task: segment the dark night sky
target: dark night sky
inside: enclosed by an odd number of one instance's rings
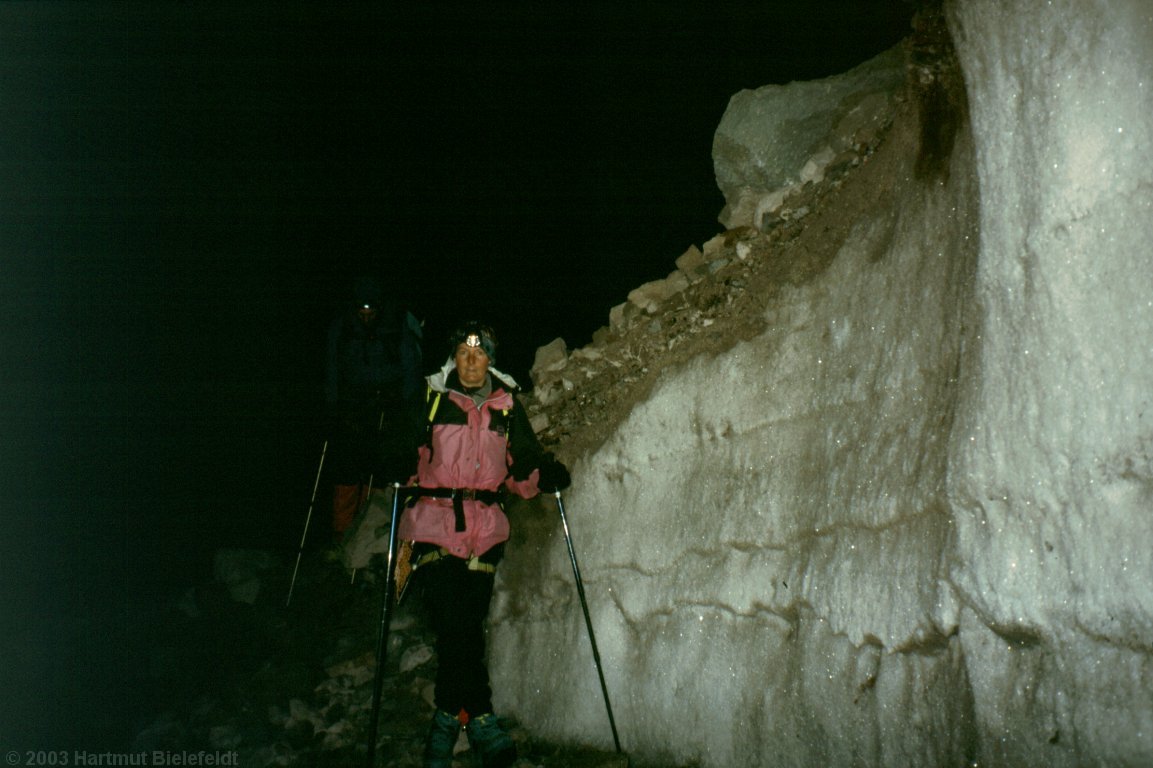
[[[0,581],[5,600],[0,689],[18,691],[1,706],[0,748],[116,745],[123,711],[132,704],[130,611],[207,573],[208,552],[222,544],[294,548],[305,513],[321,439],[315,428],[324,330],[352,274],[372,270],[386,279],[429,329],[430,365],[441,363],[445,326],[466,316],[489,320],[503,339],[501,367],[526,382],[533,351],[559,335],[580,347],[636,284],[667,275],[680,252],[715,235],[723,202],[712,175],[711,138],[730,96],[740,89],[840,73],[897,42],[907,31],[911,4],[897,0],[810,0],[787,2],[482,3],[150,2],[24,2],[0,4],[0,356],[5,371],[0,419],[7,439],[0,477],[7,489]]]

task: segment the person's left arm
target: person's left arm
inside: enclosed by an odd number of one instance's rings
[[[543,449],[533,430],[526,411],[519,401],[514,398],[509,431],[510,487],[521,496],[530,497],[541,491],[551,493],[568,487],[571,481],[567,468],[551,453]]]

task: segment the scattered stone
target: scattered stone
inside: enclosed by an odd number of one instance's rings
[[[548,344],[538,348],[535,354],[532,370],[534,381],[537,372],[543,372],[559,370],[564,368],[567,362],[567,348],[563,338],[557,338]]]
[[[677,258],[675,263],[678,269],[687,274],[691,274],[698,267],[705,263],[705,259],[703,253],[695,245],[691,245],[681,256]]]
[[[399,669],[401,673],[406,673],[429,662],[435,657],[432,648],[426,644],[421,644],[405,650],[400,660]]]
[[[665,280],[656,280],[644,284],[628,293],[628,302],[646,313],[652,313],[657,309],[662,301],[670,295],[670,289]]]

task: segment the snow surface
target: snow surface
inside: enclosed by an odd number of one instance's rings
[[[828,271],[765,305],[769,330],[717,357],[700,358],[671,371],[600,449],[576,462],[566,503],[623,747],[638,764],[729,766],[1153,765],[1153,413],[1153,249],[1153,6],[1144,0],[959,0],[945,7],[968,91],[970,123],[955,140],[947,182],[907,181],[893,190],[893,204],[859,221]],[[518,717],[547,739],[613,746],[563,538],[554,519],[530,528],[502,571],[492,614],[491,665],[499,710]],[[815,91],[797,87],[797,98],[808,103]]]

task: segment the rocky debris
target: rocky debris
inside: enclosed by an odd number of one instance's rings
[[[153,666],[138,687],[151,699],[150,712],[140,720],[131,751],[235,751],[246,768],[281,766],[358,768],[366,763],[366,737],[371,717],[380,603],[379,559],[357,573],[356,581],[330,550],[304,553],[291,607],[284,607],[292,557],[250,550],[221,550],[214,559],[216,580],[193,588],[166,614],[154,646],[166,663]],[[383,768],[416,768],[421,765],[423,741],[431,715],[436,663],[433,638],[424,621],[416,593],[396,608],[390,628],[378,732],[377,764]],[[539,743],[517,721],[503,720],[522,754],[514,768],[608,768],[621,765],[620,757],[577,747]],[[476,765],[463,733],[457,748],[457,768]],[[258,572],[263,589],[232,591],[231,585],[250,581],[236,576]]]
[[[608,324],[594,333],[592,343],[570,352],[562,338],[539,348],[530,374],[534,388],[523,398],[541,442],[569,461],[596,448],[635,404],[644,400],[661,370],[700,354],[714,354],[760,331],[766,322],[759,308],[772,292],[804,278],[831,258],[831,254],[798,242],[829,195],[836,194],[874,154],[906,99],[892,83],[892,70],[900,60],[899,50],[881,56],[883,76],[866,82],[882,82],[885,89],[859,95],[851,108],[843,109],[824,139],[799,164],[801,181],[775,191],[772,205],[766,204],[756,222],[732,226],[699,246],[691,245],[675,261],[675,269],[665,278],[646,283],[630,292],[627,300],[609,311]]]

